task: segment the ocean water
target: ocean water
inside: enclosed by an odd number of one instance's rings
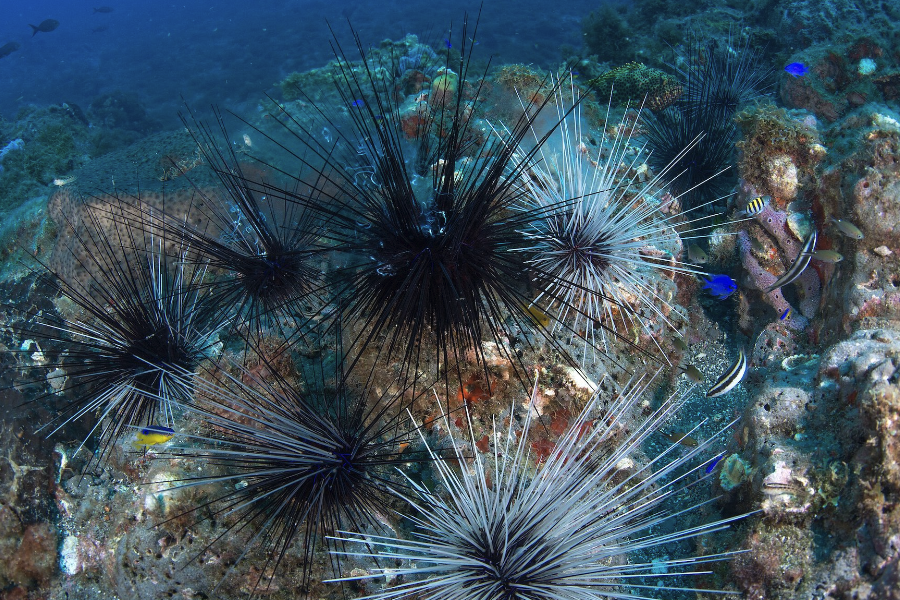
[[[317,598],[556,600],[606,598],[895,599],[900,585],[900,50],[900,7],[870,0],[675,1],[462,3],[316,1],[98,4],[42,1],[0,4],[0,506],[0,599]]]
[[[4,3],[0,40],[19,43],[22,48],[2,61],[4,82],[0,98],[0,115],[11,119],[23,105],[69,102],[87,107],[95,97],[119,90],[137,93],[152,118],[167,126],[175,126],[182,99],[193,106],[215,105],[236,109],[254,106],[260,96],[292,72],[321,66],[333,57],[328,23],[332,23],[342,45],[352,43],[346,24],[349,19],[366,44],[375,44],[386,38],[398,39],[410,32],[443,40],[452,24],[460,25],[464,11],[477,11],[479,6],[399,2],[273,2],[250,8],[244,3],[175,3],[163,5],[138,2],[116,3],[112,13],[94,13],[91,3],[19,2]],[[513,13],[498,5],[485,5],[480,39],[485,57],[493,55],[499,62],[520,62],[547,66],[558,61],[560,45],[580,45],[582,16],[594,6],[590,2],[569,2],[551,21],[528,18],[542,6],[537,2],[524,2]],[[61,25],[50,34],[33,35],[29,25],[53,18]]]

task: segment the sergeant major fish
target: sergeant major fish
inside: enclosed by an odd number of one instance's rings
[[[771,202],[771,196],[766,195],[757,197],[749,201],[746,206],[745,209],[738,212],[738,216],[754,217],[762,212]]]

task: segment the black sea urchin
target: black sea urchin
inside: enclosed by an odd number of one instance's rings
[[[99,449],[90,463],[102,462],[113,444],[131,429],[155,425],[171,426],[174,404],[187,401],[193,396],[192,379],[179,374],[193,371],[199,362],[211,353],[217,340],[217,327],[207,321],[200,286],[204,271],[170,260],[166,253],[171,241],[145,232],[152,209],[137,200],[114,197],[94,198],[65,215],[64,229],[53,259],[61,267],[45,267],[40,275],[49,288],[59,294],[57,313],[39,313],[15,328],[17,333],[46,343],[42,368],[45,380],[63,393],[69,402],[51,426],[54,433],[70,421],[90,417],[98,419],[90,433],[99,432]],[[146,221],[133,220],[143,213]]]
[[[648,162],[656,172],[668,169],[667,181],[681,199],[682,206],[689,209],[707,205],[726,195],[735,178],[722,176],[732,165],[732,159],[737,133],[736,125],[730,118],[723,119],[717,108],[709,105],[699,105],[688,110],[676,104],[645,120],[647,126],[646,137],[649,153]]]
[[[762,66],[761,53],[752,47],[749,40],[737,48],[729,41],[724,49],[711,42],[704,44],[695,38],[689,44],[689,55],[683,58],[684,67],[678,68],[685,91],[679,102],[648,120],[647,139],[651,166],[658,170],[674,162],[675,166],[667,179],[677,191],[685,196],[684,207],[694,207],[711,202],[725,193],[735,178],[718,176],[731,166],[737,132],[733,117],[739,106],[758,97],[768,89],[766,80],[771,70]],[[688,151],[683,152],[691,143],[697,141]]]
[[[762,52],[751,46],[751,41],[748,37],[743,44],[737,45],[730,39],[721,47],[714,42],[702,43],[698,40],[689,42],[689,51],[681,77],[684,83],[684,94],[680,101],[687,111],[704,110],[717,114],[724,120],[731,120],[740,106],[761,97],[772,85],[767,80],[771,73],[771,68],[765,67]]]
[[[265,380],[248,370],[238,367],[236,376],[219,369],[196,381],[198,401],[185,404],[184,411],[200,420],[205,428],[201,434],[180,436],[186,442],[161,454],[160,458],[194,458],[222,470],[217,474],[167,482],[182,487],[225,484],[226,491],[200,508],[214,518],[226,521],[224,535],[245,535],[243,549],[231,571],[254,549],[259,548],[267,555],[253,587],[253,595],[262,590],[264,576],[273,577],[289,549],[296,544],[303,557],[301,597],[308,594],[315,547],[322,533],[368,526],[383,527],[379,524],[391,513],[385,492],[390,485],[404,486],[393,474],[393,467],[419,460],[408,446],[409,428],[405,424],[405,409],[410,405],[412,396],[370,394],[369,386],[354,387],[344,372],[345,363],[338,356],[336,364],[329,358],[320,358],[317,366],[305,370],[300,382],[290,381],[264,362]],[[324,363],[336,365],[334,379],[325,380]],[[332,559],[335,574],[340,570],[340,559]]]
[[[297,203],[286,201],[282,190],[268,181],[266,175],[248,158],[242,163],[229,137],[221,114],[216,110],[216,122],[220,131],[218,136],[205,125],[194,120],[189,126],[200,148],[204,159],[219,181],[220,187],[210,189],[196,186],[195,199],[185,214],[163,213],[157,224],[170,235],[182,238],[191,251],[185,258],[195,264],[208,265],[211,275],[204,284],[211,309],[219,311],[220,319],[243,325],[258,340],[264,328],[273,330],[286,339],[303,327],[307,316],[316,312],[323,301],[321,268],[315,261],[322,254],[312,213]],[[192,223],[192,212],[201,215],[200,225]]]
[[[425,89],[405,97],[395,83],[397,56],[389,50],[367,55],[356,37],[360,61],[353,64],[336,45],[335,82],[345,110],[313,119],[308,109],[299,115],[279,114],[275,120],[294,135],[294,154],[301,164],[318,172],[315,194],[297,196],[296,201],[319,214],[329,225],[326,235],[348,262],[332,275],[346,314],[366,323],[349,348],[354,355],[377,345],[382,356],[400,356],[407,373],[415,373],[424,358],[433,358],[448,371],[463,361],[470,348],[487,373],[482,341],[494,340],[500,353],[516,365],[515,344],[530,344],[529,335],[536,332],[559,349],[559,342],[534,322],[530,271],[537,267],[526,263],[524,226],[541,213],[516,211],[524,191],[518,180],[534,161],[541,141],[525,152],[518,148],[547,99],[527,104],[520,119],[496,136],[487,122],[478,119],[484,79],[470,82],[469,32],[465,25],[460,38],[458,63],[448,61]],[[301,88],[298,94],[314,106]],[[548,77],[546,89],[555,87]]]
[[[396,599],[441,600],[481,599],[500,600],[599,600],[605,598],[644,599],[654,592],[699,591],[684,584],[691,576],[709,572],[697,567],[731,557],[731,553],[682,558],[669,557],[674,543],[726,528],[733,518],[688,527],[678,522],[699,506],[668,510],[665,502],[684,485],[685,475],[703,468],[698,456],[706,444],[687,452],[671,446],[645,463],[638,456],[641,443],[660,430],[667,416],[683,402],[681,397],[670,397],[654,414],[630,432],[622,428],[622,420],[639,399],[645,386],[639,383],[626,389],[605,413],[594,421],[599,404],[596,396],[572,422],[540,468],[529,467],[528,436],[530,415],[518,432],[512,418],[507,432],[494,431],[493,449],[485,460],[477,451],[472,459],[462,450],[463,442],[453,442],[460,469],[434,457],[443,489],[442,494],[409,480],[414,495],[403,495],[417,527],[412,540],[344,533],[340,541],[364,543],[379,550],[342,551],[344,555],[396,562],[388,569],[376,569],[369,575],[342,577],[342,581],[377,578],[390,573],[393,583],[365,597],[380,600]],[[665,546],[666,556],[651,561],[647,554]],[[474,437],[466,445],[475,447]]]

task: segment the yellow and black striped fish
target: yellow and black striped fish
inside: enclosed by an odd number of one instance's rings
[[[808,265],[815,247],[817,236],[815,229],[809,236],[805,242],[799,254],[791,267],[779,278],[770,286],[764,290],[765,294],[792,282],[799,277]]]
[[[747,360],[744,351],[741,350],[736,361],[705,394],[709,398],[717,397],[725,394],[732,390],[743,379],[746,374],[747,368]]]
[[[764,196],[759,196],[749,201],[744,210],[740,211],[739,215],[743,216],[752,217],[760,214],[771,201],[771,196],[766,195]]]

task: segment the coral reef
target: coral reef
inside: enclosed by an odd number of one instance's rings
[[[285,158],[262,140],[317,123],[317,107],[336,111],[343,134],[373,98],[340,93],[333,83],[344,75],[370,77],[398,109],[403,149],[414,148],[428,111],[441,110],[460,91],[471,159],[499,125],[512,123],[523,114],[522,102],[546,100],[556,75],[570,76],[576,92],[587,92],[578,142],[601,160],[612,152],[599,133],[644,132],[646,123],[605,109],[607,102],[674,111],[666,135],[682,125],[685,83],[667,73],[688,73],[691,32],[725,57],[755,47],[754,62],[775,70],[776,97],[685,131],[675,152],[701,132],[722,142],[710,173],[731,166],[715,195],[733,215],[756,196],[772,196],[767,208],[736,223],[717,222],[708,238],[695,240],[710,255],[696,275],[727,272],[738,281],[738,290],[728,301],[710,299],[693,276],[667,272],[644,283],[668,304],[664,315],[638,314],[653,321],[653,334],[622,328],[644,348],[659,345],[676,368],[654,381],[649,398],[639,405],[646,419],[672,387],[686,391],[688,365],[701,377],[700,393],[687,397],[689,409],[666,424],[671,432],[719,433],[715,463],[672,503],[705,503],[704,516],[759,511],[724,539],[672,542],[679,552],[744,550],[696,586],[726,588],[750,599],[897,600],[900,587],[900,182],[900,43],[897,3],[872,0],[764,0],[693,3],[671,0],[638,0],[597,9],[582,23],[584,47],[565,50],[566,65],[501,64],[493,67],[474,98],[473,82],[460,75],[461,44],[429,46],[413,35],[365,48],[372,72],[344,58],[282,80],[280,101],[263,99],[232,132],[236,163],[258,183],[282,177],[272,168]],[[266,598],[297,598],[307,564],[312,598],[339,597],[338,588],[318,582],[332,574],[329,556],[321,551],[305,562],[302,550],[289,547],[274,578],[264,552],[248,553],[241,568],[233,568],[247,550],[236,535],[208,547],[226,527],[240,525],[233,514],[216,514],[206,503],[247,483],[233,480],[216,489],[173,488],[172,479],[216,476],[227,472],[194,455],[173,456],[174,443],[136,451],[127,440],[111,449],[108,463],[81,476],[96,442],[74,455],[92,424],[73,424],[50,442],[34,426],[50,422],[67,401],[65,386],[46,381],[46,402],[22,405],[32,394],[22,384],[63,347],[14,333],[21,320],[74,310],[18,263],[30,255],[79,277],[79,258],[59,252],[75,229],[59,221],[89,192],[91,206],[107,206],[113,197],[97,190],[141,191],[144,202],[199,225],[205,217],[197,204],[217,199],[219,192],[191,136],[183,131],[157,132],[138,96],[115,91],[95,99],[86,112],[72,103],[23,109],[14,121],[0,121],[0,351],[4,423],[0,438],[0,598],[233,598],[249,596],[260,577],[271,578]],[[430,397],[411,406],[429,446],[459,439],[463,456],[493,456],[494,426],[514,429],[526,413],[535,420],[525,447],[536,465],[547,460],[595,386],[612,398],[641,359],[613,342],[608,356],[587,373],[560,364],[559,351],[581,352],[583,342],[560,339],[555,350],[532,343],[549,317],[539,310],[515,323],[499,310],[496,338],[464,353],[461,380],[436,391],[455,415],[445,424]],[[272,371],[295,376],[295,360],[320,361],[321,349],[301,344],[282,354],[280,340],[265,338],[257,355],[243,356],[238,335],[225,340],[225,356],[262,379]],[[842,263],[813,259],[799,279],[783,288],[763,293],[795,260],[805,235],[818,231],[818,249],[841,253]],[[742,346],[751,360],[746,379],[728,395],[710,400],[701,396]],[[379,391],[395,385],[399,363],[382,361],[375,342],[356,358]],[[670,441],[658,435],[647,438],[645,449],[610,470],[609,482],[625,483]],[[616,176],[646,183],[663,171],[630,147]],[[532,407],[510,406],[519,391],[513,359],[540,373]],[[328,174],[332,182],[378,180],[360,157]],[[683,232],[692,198],[651,197]],[[444,491],[430,464],[411,461],[406,473],[425,490]],[[403,539],[410,525],[388,510],[374,520]],[[687,254],[690,237],[682,233],[684,247],[663,248],[651,258],[667,265]],[[341,134],[320,125],[309,133],[331,152]],[[663,571],[666,549],[628,557]],[[375,583],[349,583],[342,597],[385,592]],[[445,375],[430,357],[415,370],[426,379]],[[862,232],[861,240],[841,234],[832,219],[854,223]],[[357,557],[343,576],[361,576],[373,567]],[[200,424],[181,415],[182,435],[201,435]],[[796,78],[781,69],[792,61],[805,64],[809,72]],[[622,437],[643,423],[637,414],[621,424]],[[680,344],[660,324],[672,317]],[[685,514],[676,526],[697,523],[700,515]],[[535,291],[531,277],[522,284],[522,297]],[[322,272],[340,260],[325,255]],[[401,447],[406,457],[423,447]]]
[[[829,242],[847,257],[837,273],[837,282],[826,290],[825,303],[829,308],[823,330],[848,332],[860,326],[871,326],[883,321],[900,319],[900,228],[900,204],[896,200],[900,191],[900,115],[886,106],[868,105],[851,113],[832,127],[829,133],[835,147],[834,160],[827,163],[816,191],[816,197]],[[844,237],[830,222],[832,218],[846,219],[858,225],[864,236],[861,240]]]
[[[751,227],[750,231],[739,231],[738,236],[741,261],[748,276],[748,284],[762,292],[766,302],[773,307],[779,316],[792,306],[785,298],[783,288],[776,288],[770,292],[764,292],[773,284],[782,273],[774,274],[769,270],[785,270],[799,257],[802,238],[809,233],[805,231],[794,232],[789,225],[789,216],[786,212],[777,211],[769,204],[756,217],[760,230]],[[818,271],[808,266],[792,285],[796,286],[800,299],[798,303],[799,313],[789,319],[790,325],[803,330],[810,318],[814,317],[820,305],[822,285]],[[751,232],[758,240],[766,234],[775,242],[768,246],[761,242],[755,247],[751,240]]]
[[[884,587],[893,575],[899,550],[894,540],[900,525],[900,467],[900,445],[896,440],[896,424],[900,418],[900,387],[897,382],[900,334],[896,329],[861,330],[819,355],[796,355],[762,366],[764,373],[756,374],[759,384],[741,422],[742,434],[734,440],[739,456],[748,462],[753,475],[746,487],[721,486],[726,493],[725,502],[737,506],[758,502],[764,512],[745,532],[749,553],[735,558],[731,576],[748,597],[787,598],[812,595],[817,587],[824,597],[838,597],[851,591]],[[759,544],[762,539],[780,539],[779,545]],[[793,552],[782,552],[796,542],[800,544]],[[724,466],[721,479],[727,479]]]
[[[862,36],[852,41],[838,44],[832,43],[816,45],[790,57],[787,62],[802,61],[810,70],[805,77],[794,78],[783,72],[781,77],[780,97],[787,107],[807,109],[821,119],[830,123],[836,121],[855,108],[871,102],[883,102],[897,99],[896,79],[900,73],[900,57],[888,51],[889,44],[869,36]]]
[[[743,181],[759,195],[771,195],[776,206],[782,210],[797,197],[802,188],[814,181],[816,165],[826,156],[826,150],[821,141],[815,118],[805,113],[793,114],[768,103],[744,109],[736,114],[735,118],[743,137],[736,145],[740,153],[738,167]]]
[[[3,157],[0,172],[0,213],[16,208],[22,201],[40,194],[49,186],[67,181],[75,170],[87,161],[90,150],[90,133],[85,123],[74,116],[66,106],[53,106],[44,108],[33,107],[22,111],[15,122],[10,123],[0,122],[0,142],[7,151]],[[16,150],[11,146],[15,142]]]
[[[92,147],[91,152],[93,156],[100,156],[114,150],[125,147],[158,130],[160,126],[148,116],[146,109],[136,94],[120,91],[116,91],[96,97],[91,103],[88,114],[95,129],[91,139]]]
[[[620,105],[638,106],[643,103],[653,111],[660,111],[676,102],[684,90],[676,78],[658,69],[636,62],[630,62],[609,71],[589,81],[602,102],[611,98],[613,103]]]

